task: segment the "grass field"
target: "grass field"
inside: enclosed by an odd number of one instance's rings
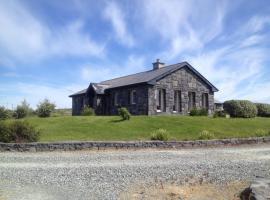
[[[33,117],[26,119],[42,131],[40,141],[57,141],[80,140],[149,140],[151,133],[159,128],[165,129],[169,132],[171,140],[193,140],[198,139],[200,131],[206,130],[213,134],[217,138],[247,137],[254,136],[260,136],[262,131],[269,135],[270,127],[270,118],[238,119],[234,119],[202,117],[176,116],[157,116],[153,117],[145,116],[133,116],[130,121],[120,121],[118,116],[80,116],[76,117],[68,116],[64,116],[60,117],[41,118]]]

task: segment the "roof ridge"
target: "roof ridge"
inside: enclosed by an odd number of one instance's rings
[[[179,63],[167,65],[159,69],[153,69],[145,71],[139,72],[132,74],[127,75],[115,78],[110,79],[103,81],[102,81],[97,84],[102,84],[103,82],[115,80],[122,78],[123,78],[139,74],[147,72],[156,71],[160,70],[160,69],[176,65],[178,65],[186,62],[181,62]]]

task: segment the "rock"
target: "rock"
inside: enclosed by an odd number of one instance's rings
[[[256,180],[255,180],[251,183],[250,187],[245,189],[241,194],[241,200],[270,200],[270,179],[262,178],[256,178]]]

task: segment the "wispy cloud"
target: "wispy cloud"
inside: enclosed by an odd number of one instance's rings
[[[127,60],[122,62],[123,63],[116,63],[97,66],[96,64],[87,63],[82,66],[80,71],[82,79],[89,82],[98,82],[102,81],[121,76],[127,75],[131,73],[134,73],[139,72],[143,70],[147,70],[145,68],[145,57],[141,56],[130,55]]]
[[[176,1],[178,0],[164,1],[160,0],[154,1],[144,1],[144,9],[145,27],[149,27],[155,35],[155,32],[159,33],[163,39],[165,43],[169,43],[168,49],[164,51],[164,57],[172,59],[178,56],[183,52],[188,53],[188,52],[201,50],[205,44],[217,37],[221,33],[223,26],[223,21],[226,11],[226,4],[222,1],[217,2],[209,1],[202,1],[204,2],[189,0],[191,1]],[[211,10],[211,12],[206,12],[207,10]]]
[[[128,32],[126,23],[125,19],[125,15],[123,11],[121,10],[119,6],[116,2],[111,1],[107,3],[103,14],[105,18],[106,19],[111,22],[113,28],[116,35],[116,39],[120,41],[123,44],[130,47],[134,45],[135,43],[133,36]]]
[[[29,9],[20,4],[20,1],[0,1],[0,27],[2,27],[0,33],[0,47],[1,59],[0,63],[11,64],[13,60],[27,62],[56,55],[59,56],[101,56],[104,52],[104,44],[100,44],[92,40],[88,33],[84,32],[84,22],[80,20],[73,21],[63,26],[56,29],[53,29],[33,15]],[[5,56],[5,60],[1,58]]]

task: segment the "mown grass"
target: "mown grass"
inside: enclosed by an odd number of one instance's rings
[[[27,118],[27,120],[41,130],[41,141],[57,141],[80,140],[149,140],[152,132],[160,128],[167,130],[170,136],[170,140],[194,140],[199,138],[200,132],[206,130],[213,134],[217,138],[247,137],[256,136],[256,131],[265,132],[266,135],[269,134],[270,128],[270,118],[238,119],[230,118],[232,119],[220,118],[200,117],[178,116],[155,116],[151,117],[147,116],[132,116],[131,120],[123,121],[122,122],[118,116],[78,116],[74,117],[70,116],[64,116],[60,117],[40,118],[35,117]]]

